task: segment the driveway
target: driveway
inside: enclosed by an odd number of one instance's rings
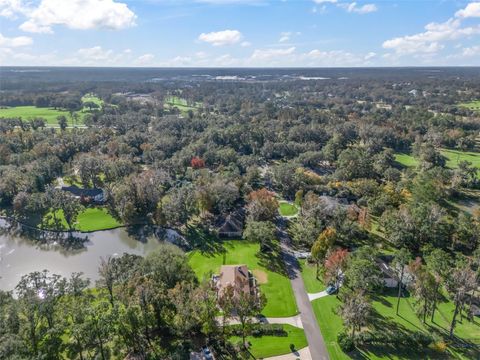
[[[278,234],[281,241],[282,253],[283,257],[295,296],[297,305],[307,340],[309,345],[309,349],[312,359],[319,360],[325,360],[329,359],[328,351],[327,350],[314,313],[301,276],[300,266],[296,258],[292,255],[292,251],[290,247],[291,240],[285,230],[285,223],[281,219],[279,222]]]
[[[263,360],[295,360],[299,359],[304,360],[314,360],[309,350],[309,346],[299,350],[295,352],[283,355],[266,358]]]
[[[310,301],[312,301],[320,298],[326,296],[328,296],[328,294],[325,290],[317,293],[308,293],[308,297]]]
[[[302,321],[300,315],[289,317],[256,317],[251,320],[255,323],[270,324],[286,324],[303,329]],[[235,317],[231,317],[233,318],[228,319],[228,324],[233,325],[240,324],[240,321]],[[216,318],[217,322],[222,323],[222,317],[220,316]]]

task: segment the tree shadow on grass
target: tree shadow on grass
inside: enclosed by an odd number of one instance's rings
[[[201,253],[206,256],[214,256],[220,254],[226,253],[226,250],[221,240],[214,234],[200,227],[190,225],[186,225],[185,237],[193,248],[200,250]]]
[[[281,274],[287,276],[287,272],[285,266],[284,260],[282,255],[281,248],[278,242],[270,243],[268,251],[262,251],[262,249],[255,255],[259,259],[258,261],[259,265],[273,272]]]

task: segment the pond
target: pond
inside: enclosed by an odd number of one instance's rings
[[[0,236],[0,290],[13,290],[22,275],[35,271],[40,271],[46,269],[53,273],[68,277],[74,272],[83,272],[85,277],[89,278],[93,281],[98,279],[98,267],[102,257],[113,256],[119,256],[125,253],[135,254],[143,256],[157,248],[163,243],[158,237],[150,233],[138,235],[123,228],[113,230],[101,231],[89,234],[84,248],[76,250],[67,250],[57,245],[42,246],[22,236],[3,232]]]

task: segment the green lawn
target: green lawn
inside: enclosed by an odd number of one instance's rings
[[[105,208],[97,207],[92,208],[88,208],[79,215],[77,221],[78,225],[76,227],[78,230],[86,232],[100,230],[109,229],[121,226],[122,224],[112,217]]]
[[[58,125],[57,117],[62,115],[66,117],[69,125],[73,124],[70,115],[68,111],[50,108],[40,108],[33,106],[20,106],[16,107],[0,108],[0,118],[21,118],[24,120],[29,120],[38,117],[44,118],[48,125]]]
[[[186,113],[190,110],[194,110],[201,107],[203,105],[202,104],[198,102],[194,104],[188,104],[186,100],[180,97],[174,96],[169,96],[164,99],[165,106],[166,104],[168,108],[170,108],[177,107],[182,113]]]
[[[476,152],[468,152],[456,150],[446,149],[441,149],[441,154],[447,158],[447,162],[446,163],[447,167],[453,169],[458,167],[458,163],[462,161],[468,161],[478,168],[480,173],[480,153]],[[418,165],[418,160],[411,155],[403,153],[396,153],[395,156],[395,160],[403,166],[406,167],[414,167]]]
[[[376,315],[375,323],[379,330],[395,329],[399,331],[421,331],[432,334],[434,333],[445,338],[447,335],[454,308],[453,304],[445,298],[440,301],[433,324],[429,320],[425,326],[417,316],[414,309],[414,299],[408,297],[401,300],[400,305],[399,316],[395,314],[396,302],[395,290],[390,290],[374,297],[372,302]],[[344,354],[336,342],[337,334],[344,329],[341,318],[337,315],[336,310],[341,302],[336,296],[330,295],[313,301],[312,306],[331,358],[336,359],[364,358],[373,359],[410,359],[414,358],[431,359],[443,358],[443,355],[426,348],[423,354],[413,353],[407,349],[402,350],[377,346],[370,346],[360,349],[352,354]],[[475,323],[465,320],[457,324],[455,334],[469,346],[473,344],[480,345],[480,324],[477,319]],[[321,281],[315,280],[315,270],[313,266],[302,263],[302,276],[308,292],[317,292],[325,288]],[[461,359],[480,358],[480,351],[459,346],[452,345],[447,348],[452,357]]]
[[[418,165],[418,161],[412,156],[408,154],[402,153],[396,153],[395,156],[395,161],[405,167],[414,167]]]
[[[81,99],[83,103],[88,102],[92,102],[98,105],[98,106],[102,106],[104,103],[104,101],[94,94],[90,93],[89,94],[85,94]]]
[[[260,282],[260,288],[267,298],[267,303],[262,313],[265,317],[286,317],[295,315],[298,312],[290,282],[287,276],[267,269],[264,259],[260,260],[257,256],[259,249],[259,244],[255,243],[251,243],[241,240],[233,240],[223,242],[223,246],[224,252],[218,251],[214,253],[203,253],[198,250],[192,251],[189,255],[191,265],[199,279],[212,273],[218,273],[220,269],[221,265],[246,264]],[[262,282],[260,277],[264,277]]]
[[[250,345],[249,351],[257,358],[263,358],[291,353],[290,344],[294,345],[295,350],[300,350],[308,345],[304,332],[302,329],[289,325],[283,325],[283,329],[288,333],[288,336],[264,336],[258,337],[250,336],[246,338]],[[241,337],[233,337],[230,339],[234,342],[241,342]]]
[[[458,167],[458,163],[462,161],[467,161],[472,163],[476,167],[480,170],[480,153],[476,152],[464,152],[456,150],[442,149],[441,152],[447,159],[447,167],[452,168],[452,169]]]
[[[285,201],[280,201],[279,204],[279,211],[280,215],[285,216],[293,216],[297,214],[298,212],[298,210],[296,206]]]
[[[478,111],[480,110],[480,100],[476,100],[467,103],[463,103],[459,104],[460,107],[469,108],[467,109]]]
[[[109,229],[121,226],[122,224],[112,217],[105,208],[99,207],[88,207],[83,212],[78,215],[77,222],[75,226],[75,230],[86,232],[96,231]],[[63,212],[61,210],[56,212],[56,216],[60,221],[64,228],[67,229],[68,227],[66,222],[63,216]],[[44,224],[48,228],[52,228],[54,223],[52,218],[49,222],[47,219],[51,213],[48,213],[44,218]]]

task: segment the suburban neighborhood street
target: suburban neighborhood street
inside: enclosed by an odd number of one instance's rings
[[[295,297],[296,301],[307,340],[308,341],[310,354],[312,359],[319,360],[329,359],[328,352],[323,338],[321,333],[302,278],[298,261],[292,253],[290,246],[290,238],[285,230],[284,220],[282,219],[278,226],[279,236],[281,241],[282,253]]]

